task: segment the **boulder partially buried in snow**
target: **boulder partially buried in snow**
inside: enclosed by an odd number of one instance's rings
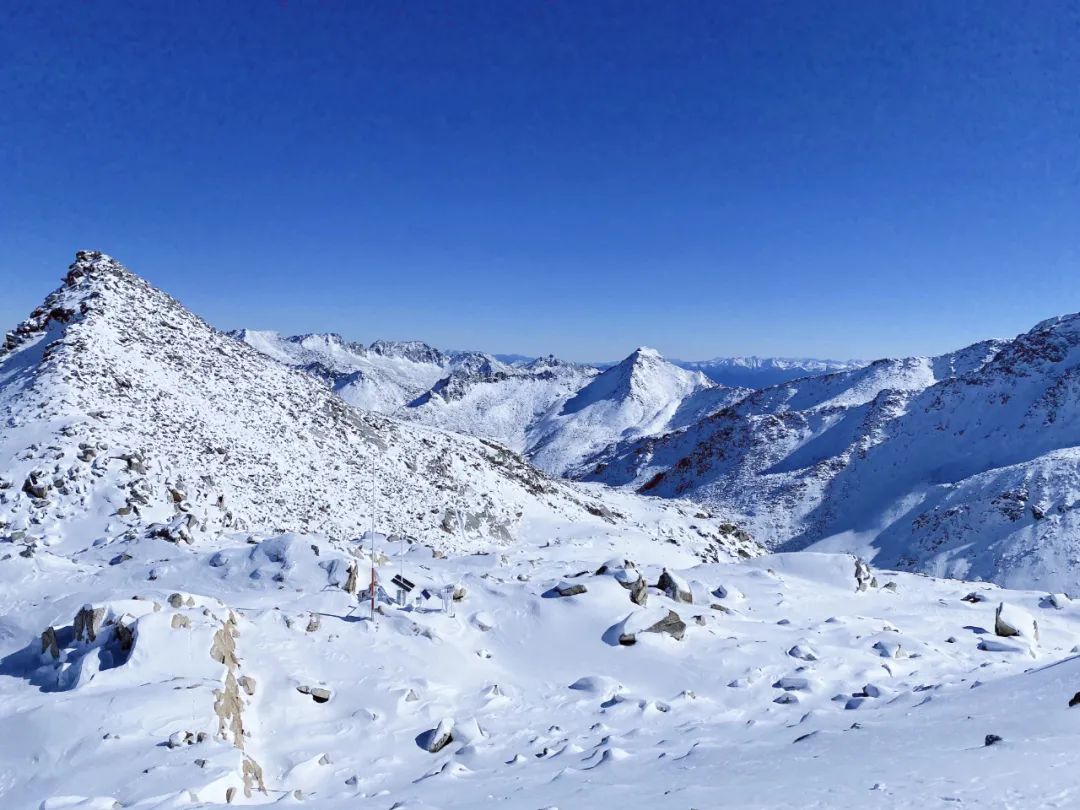
[[[680,576],[664,569],[657,583],[657,588],[665,593],[668,597],[677,602],[688,603],[692,603],[693,598],[690,586],[686,580]]]
[[[324,687],[316,687],[305,684],[300,684],[296,688],[299,693],[309,695],[314,702],[321,704],[328,702],[332,696],[332,692],[328,689]]]
[[[854,573],[856,584],[856,592],[862,592],[868,590],[873,576],[870,566],[866,562],[857,556],[855,559],[855,569]]]
[[[1045,605],[1039,605],[1042,606],[1047,606],[1059,610],[1064,610],[1071,602],[1070,598],[1065,593],[1051,593],[1044,598]]]
[[[810,662],[818,660],[818,656],[805,640],[790,648],[786,653],[793,658]]]
[[[607,561],[598,568],[595,573],[597,575],[611,575],[625,587],[629,587],[629,584],[639,579],[641,575],[633,561],[626,559],[618,558],[614,558]]]
[[[568,686],[569,689],[606,697],[623,692],[625,688],[620,682],[609,676],[596,675],[581,677]]]
[[[909,653],[903,649],[902,644],[897,640],[890,638],[882,638],[875,642],[872,647],[881,657],[899,659],[909,657]]]
[[[449,718],[444,718],[438,723],[437,727],[422,734],[419,741],[424,749],[430,753],[437,753],[442,750],[454,740],[453,729],[454,731],[454,721]]]
[[[632,561],[615,558],[606,562],[596,571],[596,575],[610,575],[624,588],[630,591],[630,600],[638,605],[643,606],[647,603],[647,584],[644,577]]]
[[[995,615],[995,634],[1000,637],[1009,637],[1018,636],[1032,642],[1038,642],[1039,638],[1038,624],[1034,617],[1024,609],[1001,602],[996,610]]]
[[[587,589],[585,585],[580,583],[572,583],[565,581],[561,581],[553,590],[554,595],[561,597],[568,597],[586,593]]]
[[[659,633],[666,634],[677,640],[681,640],[685,635],[686,625],[677,612],[664,608],[647,608],[631,614],[615,627],[618,643],[624,646],[630,646],[636,643],[638,635],[642,633]]]

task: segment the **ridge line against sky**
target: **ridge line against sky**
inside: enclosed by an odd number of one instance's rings
[[[308,3],[64,3],[17,0],[0,9],[0,234],[0,328],[12,328],[54,288],[76,249],[105,250],[218,327],[340,333],[350,340],[405,339],[583,361],[623,357],[640,344],[690,360],[741,355],[848,358],[939,354],[991,337],[1009,338],[1050,316],[1080,310],[1080,127],[1078,6],[1067,2],[962,4],[622,2]]]

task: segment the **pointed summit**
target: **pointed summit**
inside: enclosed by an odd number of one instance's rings
[[[652,360],[663,360],[662,356],[659,351],[653,348],[645,346],[641,346],[636,349],[628,356],[627,361]]]
[[[78,251],[60,286],[19,325],[7,334],[4,346],[0,351],[0,358],[40,336],[53,327],[100,316],[108,312],[119,312],[146,307],[151,300],[160,309],[184,311],[190,319],[195,317],[182,308],[180,304],[133,273],[111,256],[98,251]]]
[[[608,445],[678,427],[678,420],[688,405],[695,414],[726,396],[726,392],[698,372],[684,370],[664,360],[656,349],[639,347],[622,361],[599,374],[567,401],[558,412],[548,414],[536,430],[537,437],[528,456],[541,468],[559,474],[570,473]]]
[[[65,285],[74,286],[80,279],[111,276],[116,278],[133,279],[137,278],[121,264],[109,255],[99,251],[89,251],[81,250],[76,252],[75,260],[69,267],[69,272],[65,278]]]

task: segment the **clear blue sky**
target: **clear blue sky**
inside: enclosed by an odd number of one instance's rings
[[[940,352],[988,336],[1011,336],[1049,315],[1080,310],[1080,13],[1062,2],[797,2],[494,0],[490,2],[271,2],[9,0],[0,7],[0,323],[13,326],[52,289],[78,247],[107,250],[218,326],[340,332],[351,339],[420,338],[443,347],[558,354],[573,359],[617,358],[642,343],[682,359],[746,353],[854,357]]]

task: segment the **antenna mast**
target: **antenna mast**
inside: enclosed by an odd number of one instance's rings
[[[375,452],[373,448],[372,453],[371,480],[371,504],[372,512],[371,517],[370,540],[371,565],[370,572],[370,593],[372,622],[375,623],[376,595],[375,552],[375,529],[377,504],[376,493],[376,473]]]

